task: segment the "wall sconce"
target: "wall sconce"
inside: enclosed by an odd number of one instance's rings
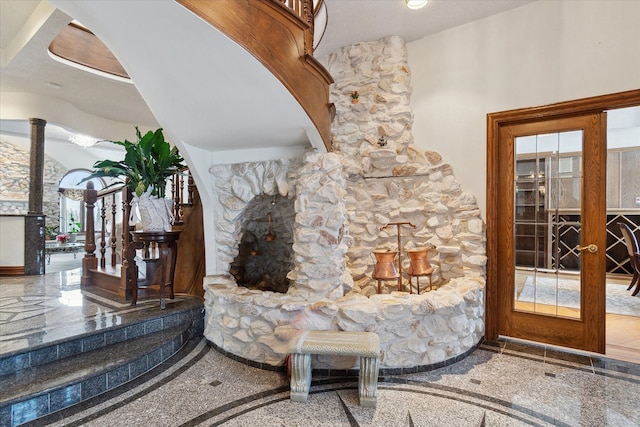
[[[409,9],[416,10],[421,8],[425,6],[428,2],[428,0],[405,0],[406,4],[406,5]]]

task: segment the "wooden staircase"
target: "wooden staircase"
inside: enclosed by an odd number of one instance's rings
[[[222,0],[211,1],[191,0],[177,0],[177,2],[225,34],[247,50],[278,78],[302,107],[317,129],[327,150],[331,151],[331,123],[335,114],[335,106],[329,102],[329,87],[333,80],[328,72],[313,56],[314,18],[323,0]],[[101,291],[118,300],[131,300],[131,293],[126,280],[127,263],[123,256],[130,242],[129,209],[130,196],[124,188],[101,193],[89,188],[85,193],[87,232],[83,265],[82,286]],[[185,182],[176,177],[176,185],[172,190],[176,208],[175,215],[177,219],[174,229],[182,231],[178,246],[174,285],[175,292],[203,297],[202,280],[205,274],[203,214],[199,196],[191,178]],[[141,256],[147,263],[140,266],[147,278],[154,276],[153,260],[145,254],[153,254],[152,247]],[[92,222],[95,209],[100,209],[101,226],[96,228]],[[144,289],[139,295],[144,298]],[[115,227],[120,222],[121,229]]]
[[[245,0],[241,2],[234,0],[203,1],[199,0],[178,0],[176,1],[224,33],[255,56],[259,60],[276,76],[295,98],[315,125],[321,135],[327,151],[331,151],[331,123],[335,115],[335,105],[329,102],[329,87],[333,82],[331,75],[313,56],[314,16],[322,2],[317,2],[314,8],[313,0]]]
[[[83,259],[82,287],[104,294],[118,301],[130,301],[132,294],[126,279],[126,272],[129,266],[123,256],[131,241],[130,232],[135,230],[135,226],[129,224],[131,195],[127,188],[124,187],[100,192],[90,188],[85,191],[86,225],[85,255]],[[187,176],[177,175],[173,177],[171,193],[174,204],[174,214],[175,218],[173,229],[182,231],[178,246],[174,287],[175,293],[203,297],[202,280],[205,272],[204,249],[204,235],[202,217],[202,207],[198,193],[191,177],[186,169]],[[158,255],[155,247],[146,247],[140,253],[140,263],[132,267],[141,269],[139,276],[142,284],[153,287],[159,279],[156,275]],[[142,288],[138,294],[140,298],[156,296],[157,291],[150,288]],[[97,208],[102,223],[97,228],[93,220]]]

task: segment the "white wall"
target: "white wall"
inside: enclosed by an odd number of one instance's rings
[[[25,221],[23,216],[0,216],[0,236],[3,236],[0,240],[0,266],[7,267],[23,267],[25,264],[24,260],[25,240]]]
[[[413,91],[411,103],[414,110],[413,136],[418,147],[439,152],[451,165],[464,190],[475,195],[482,212],[486,217],[486,117],[488,113],[536,106],[640,88],[640,1],[541,0],[504,13],[467,24],[408,44]]]

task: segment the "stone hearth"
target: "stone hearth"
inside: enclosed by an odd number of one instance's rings
[[[473,196],[462,191],[449,165],[436,153],[416,149],[411,135],[410,78],[404,42],[395,36],[378,42],[362,43],[339,50],[324,61],[336,82],[331,89],[337,113],[334,123],[334,152],[326,154],[310,153],[301,159],[217,166],[211,167],[212,183],[219,202],[216,212],[216,274],[205,277],[206,337],[221,349],[253,362],[281,365],[286,355],[286,337],[277,336],[276,327],[288,325],[297,329],[339,330],[376,332],[381,340],[381,368],[413,368],[437,364],[464,354],[478,344],[484,334],[484,266],[486,262],[484,224]],[[240,286],[229,272],[246,236],[243,228],[252,215],[254,199],[276,197],[288,199],[294,206],[295,220],[291,222],[292,248],[291,270],[286,274],[291,283],[287,293],[253,290]],[[433,245],[428,258],[434,268],[433,280],[438,290],[410,294],[406,275],[399,293],[396,281],[386,284],[381,294],[377,294],[377,282],[371,278],[374,262],[372,251],[378,248],[397,249],[396,227],[380,230],[386,223],[409,221],[416,227],[401,230],[403,255],[408,249]],[[313,363],[317,368],[351,368],[356,359],[318,356]],[[357,89],[360,95],[358,104],[351,104],[350,93]],[[402,261],[406,272],[408,259],[403,257]]]

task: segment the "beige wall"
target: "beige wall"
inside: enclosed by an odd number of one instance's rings
[[[408,44],[413,90],[411,103],[415,113],[413,131],[416,145],[442,153],[445,162],[450,163],[463,189],[475,195],[482,212],[486,217],[486,113],[529,107],[640,88],[640,1],[553,1],[541,0],[510,11],[440,33]]]

